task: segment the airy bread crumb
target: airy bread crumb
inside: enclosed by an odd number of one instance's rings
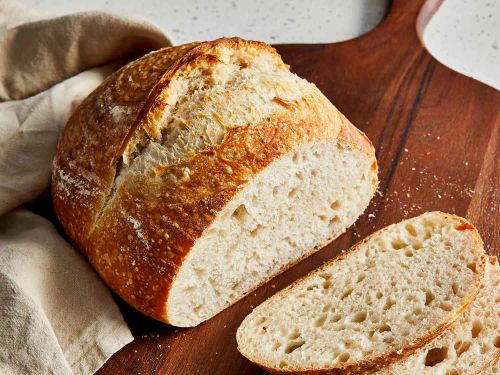
[[[237,332],[238,348],[243,355],[260,365],[273,371],[294,372],[313,370],[372,371],[404,357],[431,340],[458,318],[477,293],[484,276],[485,257],[481,239],[471,224],[455,216],[438,212],[431,212],[387,227],[373,234],[339,258],[330,262],[269,299],[254,310],[243,322]]]

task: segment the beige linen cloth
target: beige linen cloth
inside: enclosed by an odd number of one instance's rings
[[[0,0],[0,374],[92,374],[114,353],[133,339],[109,291],[83,257],[62,238],[50,221],[20,206],[39,197],[49,186],[51,165],[58,137],[73,108],[111,72],[127,59],[170,44],[168,38],[157,28],[144,21],[97,12],[81,13],[62,17],[52,18],[9,1]]]

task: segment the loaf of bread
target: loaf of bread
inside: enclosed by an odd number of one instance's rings
[[[375,233],[342,255],[268,299],[245,318],[237,332],[238,349],[247,358],[273,373],[343,374],[372,372],[406,357],[432,340],[456,321],[475,297],[484,278],[486,257],[480,237],[474,227],[464,219],[448,214],[432,212],[387,227]]]
[[[406,374],[435,375],[479,374],[484,370],[497,362],[500,356],[500,267],[495,257],[491,257],[490,262],[486,262],[486,274],[485,279],[478,294],[467,310],[452,328],[406,359],[380,371],[378,375],[402,375]]]
[[[112,289],[137,309],[150,316],[177,326],[194,326],[216,314],[280,272],[312,253],[345,231],[366,208],[377,187],[377,165],[372,145],[365,135],[357,129],[310,83],[290,72],[274,49],[263,43],[233,38],[226,38],[210,42],[189,44],[157,51],[129,64],[105,80],[73,113],[60,139],[53,167],[52,189],[55,211],[67,234]]]

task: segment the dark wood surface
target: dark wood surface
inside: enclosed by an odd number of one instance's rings
[[[499,154],[498,150],[500,119],[500,93],[494,89],[457,73],[442,65],[422,47],[416,32],[416,22],[424,0],[402,0],[393,2],[387,16],[377,28],[361,37],[347,42],[321,45],[277,45],[277,49],[294,72],[312,82],[357,126],[367,134],[375,146],[380,169],[380,188],[367,211],[347,233],[317,253],[281,275],[215,317],[195,328],[179,329],[149,319],[116,298],[135,337],[134,341],[113,356],[97,374],[259,374],[264,372],[238,354],[236,346],[235,332],[242,319],[256,306],[277,291],[374,231],[387,225],[429,210],[441,210],[467,217],[478,227],[489,253],[499,255],[500,183]],[[429,6],[418,23],[421,29],[429,18]]]

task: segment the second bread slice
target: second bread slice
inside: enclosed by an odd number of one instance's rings
[[[346,373],[375,370],[407,356],[430,341],[447,328],[461,315],[478,291],[485,274],[485,256],[481,239],[474,227],[464,219],[440,212],[432,212],[388,227],[372,235],[343,255],[275,295],[255,309],[243,322],[237,332],[238,348],[243,355],[271,372]]]
[[[486,275],[482,286],[476,297],[467,310],[453,327],[442,335],[419,350],[413,355],[402,361],[389,366],[378,373],[380,375],[397,375],[406,374],[439,375],[478,374],[484,370],[488,374],[487,368],[493,364],[497,362],[500,357],[500,333],[498,325],[500,318],[500,267],[496,257],[490,257],[490,261],[486,263]]]

